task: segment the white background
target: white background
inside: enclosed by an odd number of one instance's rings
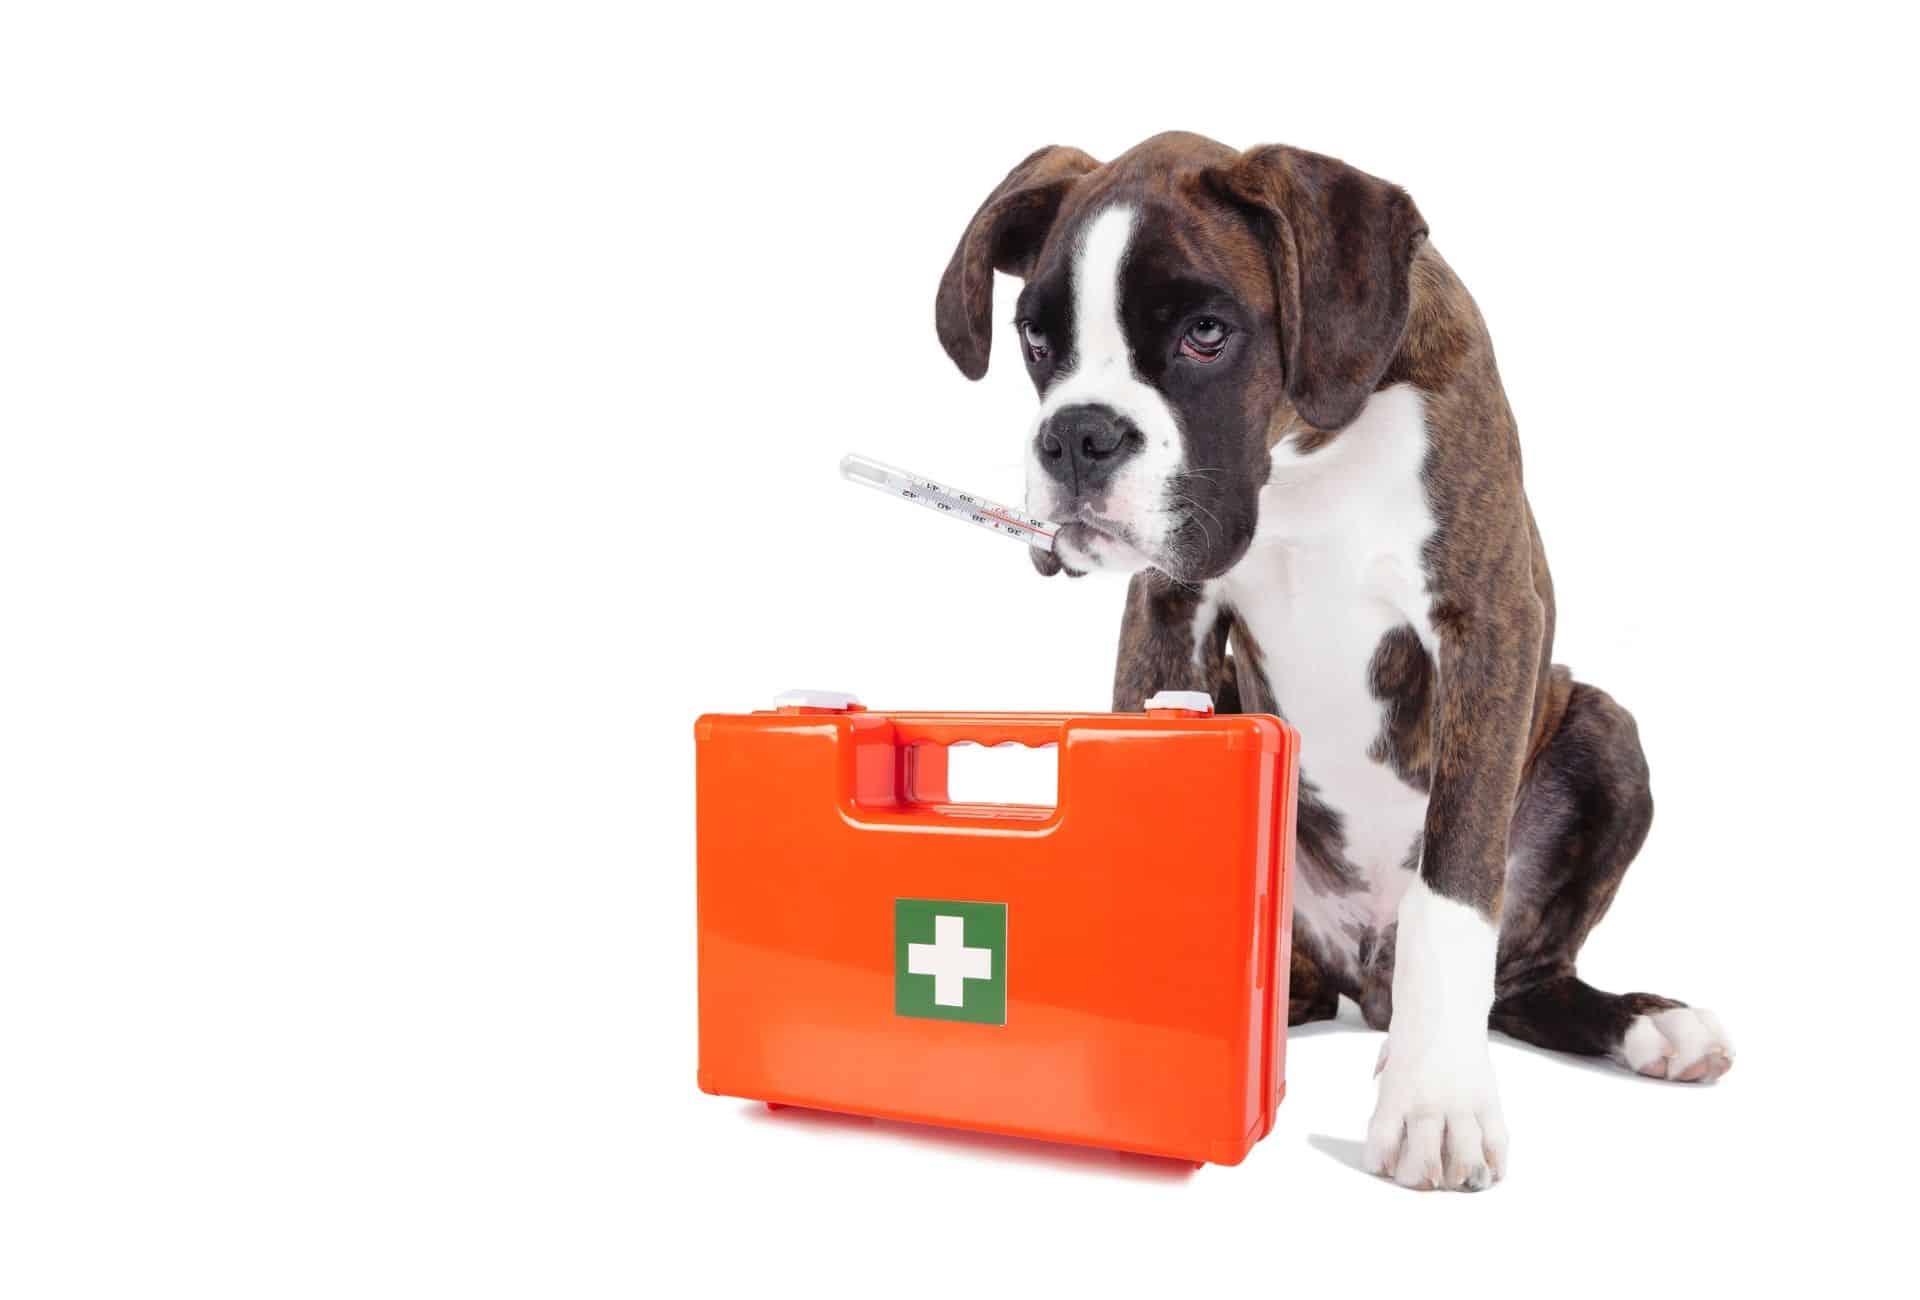
[[[1534,1290],[1716,1295],[1752,1280],[1841,1285],[1882,1258],[1913,1179],[1913,295],[1910,37],[1837,3],[1791,18],[1546,5],[1476,18],[1322,5],[892,6],[858,16],[790,5],[778,19],[709,6],[333,5],[304,7],[8,6],[0,46],[0,1293],[667,1295],[736,1284],[867,1293]],[[1657,826],[1583,965],[1596,984],[1681,995],[1718,1010],[1740,1047],[1736,1071],[1710,1090],[1649,1083],[1498,1042],[1494,1052],[1515,1144],[1509,1181],[1477,1198],[1406,1194],[1355,1170],[1378,1036],[1350,1027],[1296,1035],[1279,1128],[1240,1168],[1187,1174],[1148,1161],[759,1109],[694,1090],[693,716],[759,707],[787,685],[846,685],[877,707],[1098,708],[1106,704],[1120,583],[1038,579],[1019,550],[839,484],[833,463],[849,447],[1012,496],[1031,395],[1009,347],[1004,283],[993,372],[971,386],[943,358],[930,324],[935,281],[972,209],[1020,156],[1049,141],[1108,155],[1169,126],[1328,151],[1407,186],[1491,324],[1560,594],[1559,656],[1636,711],[1656,775]]]

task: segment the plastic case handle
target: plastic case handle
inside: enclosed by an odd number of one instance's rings
[[[892,716],[895,739],[901,745],[949,745],[965,743],[993,746],[1012,743],[1036,748],[1059,744],[1070,715],[1032,714],[985,715],[934,715]]]

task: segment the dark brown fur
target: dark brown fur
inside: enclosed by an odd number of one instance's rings
[[[1327,978],[1318,964],[1296,942],[1293,947],[1288,1014],[1290,1026],[1333,1017],[1337,1013],[1340,990]]]
[[[1413,628],[1404,626],[1388,634],[1377,647],[1368,671],[1370,690],[1382,704],[1382,730],[1369,750],[1370,758],[1390,766],[1401,779],[1417,790],[1427,790],[1431,781],[1432,711],[1430,707],[1433,665]]]
[[[1214,696],[1217,710],[1227,712],[1222,701],[1232,701],[1234,712],[1241,712],[1238,683],[1228,652],[1228,625],[1222,620],[1206,633],[1198,656],[1195,652],[1193,628],[1201,600],[1194,588],[1173,581],[1154,571],[1138,574],[1129,587],[1113,691],[1115,699],[1128,701],[1123,710],[1139,711],[1148,697],[1161,690],[1203,690]]]

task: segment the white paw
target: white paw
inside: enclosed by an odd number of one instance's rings
[[[1370,1123],[1365,1152],[1366,1168],[1409,1188],[1481,1191],[1503,1176],[1507,1163],[1508,1139],[1486,1045],[1482,1041],[1468,1050],[1403,1060],[1400,1054],[1383,1048],[1376,1108]]]
[[[1681,1082],[1714,1082],[1732,1067],[1735,1053],[1730,1039],[1712,1012],[1700,1008],[1679,1007],[1637,1016],[1629,1027],[1613,1057],[1620,1063],[1643,1075]]]

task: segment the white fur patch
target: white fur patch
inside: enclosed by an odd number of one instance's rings
[[[1160,392],[1141,380],[1134,368],[1120,313],[1120,274],[1137,215],[1128,205],[1115,205],[1100,212],[1085,224],[1073,265],[1074,322],[1073,369],[1047,389],[1030,431],[1027,467],[1027,509],[1038,516],[1067,522],[1075,517],[1065,489],[1047,474],[1038,454],[1037,439],[1043,423],[1063,407],[1085,404],[1102,404],[1131,420],[1146,442],[1142,450],[1124,460],[1102,491],[1104,499],[1099,519],[1086,522],[1116,526],[1130,544],[1076,544],[1072,535],[1062,538],[1061,558],[1073,568],[1136,571],[1152,564],[1177,522],[1166,501],[1167,485],[1184,465],[1185,451],[1179,420]]]
[[[1487,1023],[1493,997],[1497,928],[1473,908],[1440,896],[1415,877],[1400,900],[1393,991],[1393,1011],[1365,1153],[1368,1168],[1408,1187],[1481,1190],[1503,1175],[1509,1142],[1489,1058]]]
[[[1641,1074],[1681,1082],[1712,1082],[1731,1069],[1735,1054],[1731,1040],[1713,1013],[1702,1008],[1679,1007],[1641,1015],[1630,1025],[1613,1059]]]
[[[1220,616],[1221,606],[1217,583],[1203,592],[1190,624],[1191,650],[1191,664],[1197,675],[1204,669],[1206,650]]]
[[[1345,894],[1315,894],[1306,875],[1296,893],[1295,912],[1330,958],[1352,962],[1357,932],[1390,923],[1411,873],[1401,870],[1425,820],[1427,798],[1367,752],[1382,729],[1382,706],[1369,687],[1369,664],[1384,636],[1409,624],[1430,654],[1436,651],[1421,556],[1435,526],[1421,476],[1428,445],[1422,398],[1410,386],[1395,386],[1374,395],[1353,423],[1320,451],[1302,458],[1285,442],[1275,448],[1269,484],[1261,492],[1259,527],[1252,549],[1231,571],[1207,590],[1237,612],[1252,635],[1278,710],[1303,736],[1302,771],[1321,801],[1341,816],[1347,859],[1362,872],[1364,888]]]

